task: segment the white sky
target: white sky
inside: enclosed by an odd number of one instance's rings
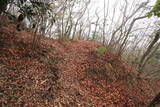
[[[116,6],[115,17],[114,22],[117,23],[117,21],[120,17],[121,15],[122,17],[122,12],[121,14],[120,10],[124,5],[125,7],[125,0],[95,0],[91,0],[91,2],[89,6],[89,10],[88,14],[89,12],[91,19],[92,17],[94,22],[95,22],[97,18],[95,15],[95,11],[97,11],[99,14],[99,16],[103,22],[104,15],[103,17],[104,9],[104,1],[106,2],[106,13],[107,11],[107,5],[109,1],[108,15],[106,20],[109,22],[107,23],[109,23],[113,15],[113,11],[116,4]],[[129,9],[127,10],[127,14],[131,14],[131,13],[133,9],[134,8],[131,8],[132,3],[136,4],[134,5],[138,7],[138,5],[142,3],[142,2],[146,2],[148,0],[127,0],[129,5]],[[155,4],[156,0],[150,0],[148,6],[153,6]],[[150,19],[145,20],[144,19],[142,23],[149,22],[149,20],[156,20],[153,18]],[[143,14],[147,13],[148,12],[144,12]],[[139,14],[141,14],[140,12]]]
[[[106,3],[106,7],[107,9],[107,4],[109,1],[109,9],[108,9],[110,14],[111,12],[112,14],[114,5],[119,4],[119,6],[122,5],[120,6],[124,6],[124,2],[125,0],[95,0],[91,0],[91,3],[89,7],[90,11],[90,13],[96,14],[95,13],[96,9],[97,10],[103,14],[104,2],[105,1]],[[129,4],[130,6],[133,2],[137,5],[143,2],[147,1],[148,0],[127,0],[128,1],[129,1]],[[156,0],[150,0],[149,3],[150,1],[149,5],[153,6]],[[120,7],[117,6],[117,10],[121,10],[120,9]],[[118,13],[119,11],[116,12]]]
[[[123,15],[121,11],[120,11],[125,5],[125,0],[111,0],[105,0],[106,4],[106,9],[107,11],[107,6],[108,8],[108,15],[106,19],[106,23],[109,25],[106,25],[106,32],[107,34],[110,28],[111,28],[115,29],[115,25],[116,26],[122,22],[117,20],[123,17],[121,16]],[[137,21],[134,25],[133,30],[141,28],[146,28],[146,29],[142,29],[134,32],[133,33],[137,35],[141,35],[142,37],[143,33],[145,35],[149,35],[156,29],[150,26],[156,26],[155,22],[159,19],[155,17],[151,17],[153,18],[148,18],[140,20]],[[93,20],[91,22],[95,23],[95,22],[97,19],[95,12],[96,11],[97,11],[101,21],[101,25],[102,25],[104,17],[103,15],[104,11],[104,0],[91,0],[91,2],[88,8],[88,12],[86,13],[89,13],[90,19],[92,19]],[[127,0],[129,5],[129,7],[127,11],[127,15],[130,15],[135,7],[135,6],[138,7],[142,2],[146,2],[148,0]],[[111,26],[110,25],[113,14],[113,11],[116,4],[115,15],[114,22],[115,24]],[[148,5],[151,9],[154,4],[155,4],[156,0],[150,0]],[[94,30],[95,26],[94,23],[93,25],[91,25],[92,30]],[[150,10],[143,12],[142,16],[143,16]],[[138,16],[142,13],[139,13],[135,16]],[[108,6],[107,5],[108,1],[109,1],[109,6]],[[85,15],[85,19],[87,16],[88,15]],[[147,29],[148,28],[146,27],[150,27],[150,29]],[[131,5],[134,4],[134,7]]]

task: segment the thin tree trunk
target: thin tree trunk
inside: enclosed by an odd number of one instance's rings
[[[160,42],[155,48],[153,51],[147,58],[144,62],[141,67],[141,70],[143,70],[143,69],[149,60],[154,54],[158,49],[160,45]]]
[[[159,32],[157,30],[157,32],[154,39],[148,47],[146,51],[143,55],[139,63],[139,67],[138,67],[140,71],[139,74],[139,76],[142,72],[141,69],[142,71],[142,66],[146,58],[150,53],[152,49],[158,40],[159,40],[160,36]]]
[[[160,94],[159,92],[150,103],[148,106],[149,107],[156,107],[156,106],[157,105],[159,104],[160,106]],[[158,106],[157,107],[160,107]]]
[[[119,49],[117,54],[119,55],[117,56],[121,56],[122,52],[122,51],[127,40],[131,31],[133,27],[135,22],[140,19],[146,18],[148,16],[141,16],[143,17],[139,17],[132,20],[134,21],[132,21],[128,30],[122,43]]]

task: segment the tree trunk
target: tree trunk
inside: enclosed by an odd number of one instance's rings
[[[154,39],[148,47],[146,51],[143,55],[139,63],[139,67],[138,67],[140,71],[139,74],[139,76],[142,72],[142,66],[146,58],[150,53],[152,49],[156,43],[159,39],[160,37],[160,32],[158,30],[157,32]]]
[[[0,16],[7,8],[8,2],[9,4],[8,0],[0,0]]]
[[[133,27],[135,22],[140,19],[146,18],[148,16],[141,16],[143,17],[139,17],[134,19],[133,20],[130,25],[128,30],[122,43],[119,49],[117,54],[119,55],[117,56],[121,56],[124,46],[125,45],[131,31]]]
[[[142,65],[142,69],[143,69],[149,60],[154,54],[158,49],[160,45],[160,43],[159,43],[152,52],[146,59]]]
[[[150,103],[148,106],[149,107],[156,107],[156,106],[159,107],[160,106],[160,93],[158,93]],[[159,106],[158,106],[158,105],[159,105]]]

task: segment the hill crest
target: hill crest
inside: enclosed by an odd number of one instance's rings
[[[63,44],[56,40],[50,38],[44,37],[41,40],[41,44],[33,52],[32,45],[34,34],[30,32],[26,31],[17,32],[15,29],[15,25],[9,25],[6,27],[0,28],[0,51],[0,91],[1,95],[0,100],[2,106],[27,106],[68,107],[100,107],[98,106],[107,107],[146,107],[147,103],[152,99],[152,95],[154,95],[154,91],[158,90],[160,85],[153,81],[154,84],[152,84],[155,90],[151,89],[146,80],[136,78],[133,68],[108,51],[97,57],[95,50],[100,46],[93,42],[86,41],[82,40],[73,41],[69,41]]]

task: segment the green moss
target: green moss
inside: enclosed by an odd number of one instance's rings
[[[107,49],[105,46],[102,46],[96,49],[96,54],[99,56],[103,54]]]

